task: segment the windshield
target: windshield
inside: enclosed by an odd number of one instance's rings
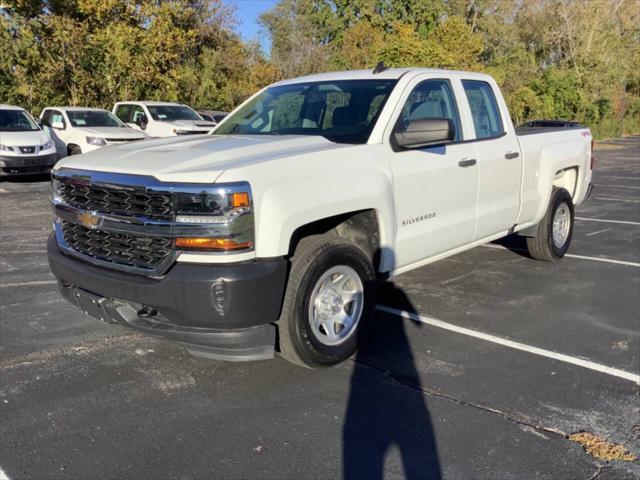
[[[72,111],[67,110],[67,115],[72,125],[76,127],[125,127],[125,125],[116,117],[110,112],[106,111],[83,110]]]
[[[29,131],[35,131],[40,130],[38,126],[26,112],[22,110],[0,110],[0,131],[10,131],[14,132]]]
[[[395,80],[346,80],[295,84],[272,87],[266,90],[230,116],[223,125],[216,130],[214,134],[289,135],[305,135],[322,136],[334,142],[359,144],[366,142],[388,96],[396,82]]]
[[[163,121],[188,120],[203,120],[194,110],[186,106],[174,105],[160,105],[158,106],[147,106],[149,112],[154,120]]]

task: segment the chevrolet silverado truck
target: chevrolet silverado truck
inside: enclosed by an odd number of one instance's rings
[[[221,359],[248,360],[271,358],[277,349],[287,360],[309,367],[329,366],[344,360],[356,351],[373,319],[379,281],[514,233],[525,236],[531,257],[552,262],[563,257],[571,242],[575,207],[589,196],[593,164],[591,132],[585,127],[515,129],[498,86],[490,76],[475,73],[411,68],[327,73],[278,82],[253,95],[207,135],[160,139],[107,147],[60,161],[52,174],[53,233],[48,242],[49,261],[64,296],[90,316],[176,341],[196,355]]]

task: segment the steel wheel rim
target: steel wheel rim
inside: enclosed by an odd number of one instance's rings
[[[554,215],[552,227],[552,236],[555,247],[561,248],[566,242],[569,235],[571,224],[571,215],[569,207],[566,203],[562,202],[558,207]]]
[[[312,291],[309,306],[309,317],[312,331],[315,337],[323,344],[329,346],[339,345],[351,337],[356,329],[361,317],[364,303],[364,290],[362,281],[354,269],[345,265],[339,265],[329,269],[318,279]]]

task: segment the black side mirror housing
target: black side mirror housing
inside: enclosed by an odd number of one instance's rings
[[[396,144],[402,149],[413,149],[431,146],[447,144],[453,141],[455,137],[455,129],[452,120],[447,118],[427,118],[410,121],[404,131],[397,131],[393,133]]]
[[[137,124],[141,129],[145,130],[148,124],[148,120],[146,116],[147,115],[141,115],[143,116],[139,117]]]

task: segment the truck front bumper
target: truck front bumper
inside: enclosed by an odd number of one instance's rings
[[[232,360],[255,360],[273,357],[276,333],[274,323],[278,319],[283,296],[288,262],[284,259],[233,264],[193,264],[177,263],[161,278],[153,278],[121,272],[96,266],[82,260],[67,256],[60,251],[52,234],[48,242],[48,254],[51,270],[58,279],[60,291],[65,298],[89,315],[108,323],[118,323],[152,335],[158,336],[184,344],[191,353],[212,358]]]

